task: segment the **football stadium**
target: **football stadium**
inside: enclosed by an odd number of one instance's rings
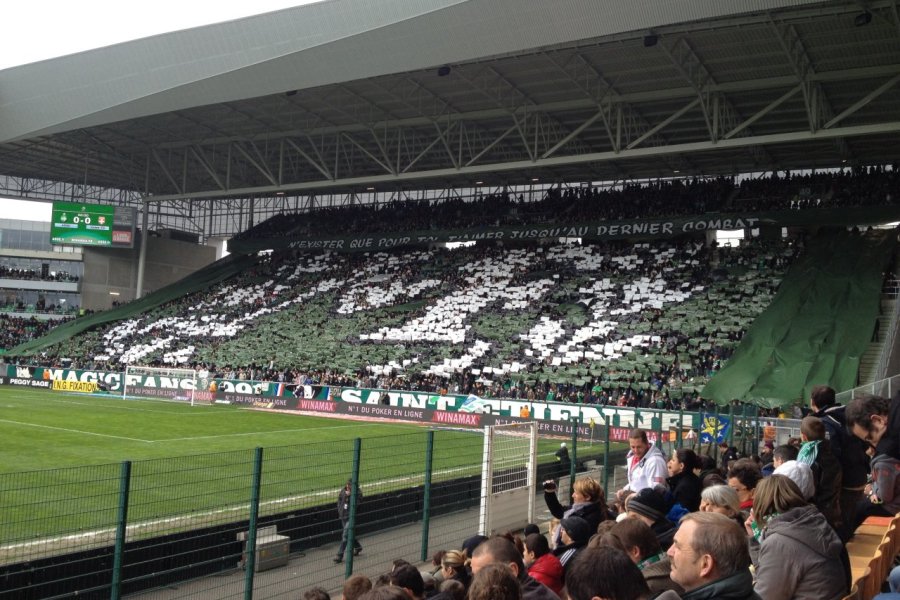
[[[0,69],[0,600],[53,598],[387,600],[891,599],[900,594],[900,354],[897,350],[900,279],[900,5],[895,0],[614,2],[607,0],[327,0]]]

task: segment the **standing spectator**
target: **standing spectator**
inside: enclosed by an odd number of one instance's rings
[[[682,600],[762,600],[753,590],[753,582],[750,570],[750,556],[745,532],[731,519],[719,514],[706,512],[697,512],[686,515],[683,519],[672,546],[668,552],[672,566],[670,577],[685,590]],[[657,600],[678,599],[678,595],[671,591],[666,591]]]
[[[825,428],[823,423],[818,417],[808,416],[801,421],[801,439],[804,441],[796,461],[809,465],[812,470],[815,489],[813,502],[819,509],[836,531],[841,531],[841,513],[839,501],[841,489],[842,475],[840,464],[831,450],[830,442],[825,437]]]
[[[564,573],[563,567],[558,558],[550,552],[549,544],[546,537],[539,533],[531,533],[525,537],[525,551],[523,555],[524,563],[527,567],[529,575],[552,590],[558,595],[562,592]]]
[[[629,491],[638,492],[643,489],[658,486],[664,487],[668,473],[665,456],[659,448],[650,444],[645,431],[635,429],[630,433],[629,440],[630,450],[626,458],[626,462],[628,482],[621,490],[617,491],[617,499],[622,500]]]
[[[341,563],[350,537],[350,514],[351,502],[354,501],[353,496],[352,480],[348,479],[345,485],[339,493],[337,504],[337,512],[342,525],[342,537],[340,546],[337,555],[334,559],[334,563]],[[353,544],[354,546],[353,552],[356,557],[362,552],[362,546],[354,534]],[[362,492],[357,485],[355,492],[355,501],[358,505],[362,498]]]
[[[570,581],[567,586],[568,600],[591,600],[598,598],[605,600],[649,600],[651,593],[639,569],[623,551],[613,547],[588,548],[575,561],[572,567]]]
[[[756,566],[756,592],[766,600],[840,600],[849,588],[849,560],[841,541],[822,513],[814,506],[807,503],[796,484],[785,476],[773,475],[760,482],[755,495],[752,517],[748,521],[749,528],[760,543],[758,562]]]
[[[582,517],[588,524],[591,534],[595,533],[599,523],[607,519],[608,511],[604,497],[604,490],[597,481],[588,477],[583,477],[575,481],[572,494],[572,504],[565,508],[560,504],[556,494],[556,484],[550,481],[544,483],[544,495],[546,504],[552,515],[558,519],[574,516]],[[551,538],[554,546],[559,544],[561,537],[559,528]]]
[[[563,478],[569,476],[571,471],[571,462],[568,450],[565,442],[560,444],[560,448],[554,453],[558,464],[558,478]]]
[[[680,517],[689,512],[694,512],[699,509],[701,488],[700,480],[693,470],[700,468],[700,461],[692,449],[682,448],[676,451],[669,460],[667,464],[669,476],[667,480],[669,491],[667,497],[669,505],[669,512],[667,516],[671,521],[677,522]]]
[[[858,504],[864,498],[863,494],[869,469],[869,458],[866,454],[866,444],[847,430],[846,408],[835,403],[835,391],[827,386],[816,386],[811,390],[810,407],[813,416],[820,418],[826,430],[826,437],[830,443],[832,451],[837,458],[842,472],[840,497],[839,501],[843,526],[839,533],[845,542],[853,532],[848,530],[855,521],[854,513]]]

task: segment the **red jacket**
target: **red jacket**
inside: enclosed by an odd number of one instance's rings
[[[537,559],[528,569],[528,573],[531,577],[550,588],[559,596],[563,588],[564,584],[563,578],[564,574],[564,570],[558,558],[549,553]]]

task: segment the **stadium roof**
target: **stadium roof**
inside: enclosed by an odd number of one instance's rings
[[[811,2],[800,0],[634,0],[332,0],[239,20],[162,35],[0,71],[0,175],[87,184],[153,194],[154,200],[270,196],[277,194],[515,183],[604,180],[827,167],[897,161],[900,136],[900,9],[896,0]]]

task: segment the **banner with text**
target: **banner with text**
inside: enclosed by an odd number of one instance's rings
[[[228,251],[234,253],[249,253],[270,249],[332,250],[342,252],[373,251],[435,243],[491,240],[514,241],[527,241],[551,238],[569,237],[594,240],[666,238],[698,232],[752,228],[763,226],[779,227],[825,225],[840,226],[877,224],[900,220],[900,206],[871,206],[867,207],[832,208],[738,213],[712,213],[696,216],[560,224],[485,228],[461,230],[434,230],[379,234],[366,236],[292,237],[233,239],[228,241]]]

